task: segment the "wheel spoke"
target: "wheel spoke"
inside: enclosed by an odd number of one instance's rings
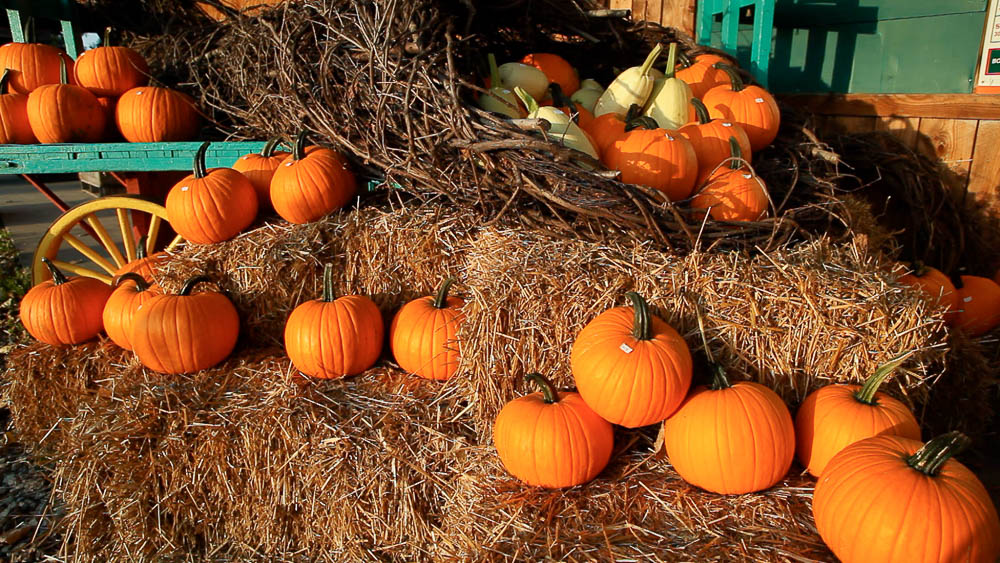
[[[99,237],[103,246],[110,254],[119,268],[125,265],[125,259],[118,248],[114,243],[106,229],[97,217],[92,213],[85,217],[85,221],[95,230]]]
[[[184,241],[183,237],[178,234],[167,246],[165,249],[167,252],[171,251]]]
[[[159,216],[153,215],[151,218],[147,233],[147,242],[146,240],[147,248],[147,256],[151,256],[153,254],[159,234],[159,231],[161,226],[162,220]]]
[[[129,212],[123,208],[117,208],[116,212],[126,254],[127,261],[132,263],[136,258],[136,244],[134,240],[129,217]]]
[[[113,280],[113,277],[89,269],[79,265],[57,260],[53,260],[52,263],[62,271],[67,271],[80,276],[90,277],[101,281],[110,285]]]
[[[117,269],[114,265],[91,248],[84,244],[81,240],[69,233],[64,233],[63,240],[83,255],[89,260],[102,268],[108,273],[114,275]]]

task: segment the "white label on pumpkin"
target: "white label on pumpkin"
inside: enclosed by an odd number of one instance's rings
[[[620,345],[620,349],[627,354],[629,354],[633,352],[633,348],[632,348],[625,343],[624,342]]]
[[[285,165],[287,167],[292,165],[292,162],[286,162]]]
[[[675,139],[668,134],[670,133],[665,133],[665,137],[668,141],[672,141]]]
[[[753,177],[752,174],[747,173],[742,176],[746,179],[751,179]]]
[[[732,123],[727,122],[723,122],[722,125],[724,127],[732,127]]]
[[[187,186],[183,186],[181,189],[182,192],[185,192],[189,190],[189,187]]]
[[[142,95],[144,92],[141,90],[137,92],[136,91],[136,95]]]
[[[759,97],[755,99],[756,104],[757,103],[764,103],[764,99]]]
[[[973,301],[973,297],[972,296],[968,296],[963,299],[964,302],[968,303]]]

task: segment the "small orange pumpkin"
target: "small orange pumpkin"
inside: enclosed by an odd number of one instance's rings
[[[742,158],[751,161],[752,156],[749,138],[739,125],[720,119],[710,119],[706,106],[699,100],[693,97],[690,102],[694,107],[697,118],[695,122],[684,125],[677,132],[690,141],[695,151],[698,164],[698,175],[696,181],[696,187],[704,184],[719,164],[729,159],[732,155],[729,139],[734,137],[738,142]]]
[[[570,96],[579,89],[580,81],[577,71],[569,62],[559,55],[548,53],[533,53],[525,56],[520,62],[537,68],[543,72],[552,84],[557,84],[566,96]]]
[[[973,336],[978,336],[990,331],[1000,325],[1000,285],[988,278],[977,276],[966,276],[960,276],[961,286],[957,288],[958,300],[958,309],[955,326]]]
[[[765,184],[741,159],[741,149],[735,138],[730,137],[731,160],[729,165],[719,167],[696,193],[691,201],[691,208],[696,209],[708,209],[711,217],[718,221],[757,221],[766,213],[769,201]]]
[[[288,157],[290,153],[276,150],[281,141],[277,137],[267,142],[260,153],[253,153],[242,156],[233,164],[232,168],[240,172],[249,180],[257,194],[258,203],[261,208],[271,208],[270,187],[271,181],[275,172],[282,162]]]
[[[8,92],[8,84],[11,74],[10,69],[5,69],[0,77],[0,144],[33,144],[39,142],[32,131],[28,118],[27,107],[28,96],[14,92]]]
[[[155,142],[188,141],[196,138],[200,127],[201,118],[192,99],[184,93],[166,88],[151,86],[143,86],[129,89],[119,97],[115,110],[115,119],[118,129],[124,138],[130,142]]]
[[[231,301],[223,294],[217,291],[191,292],[197,284],[212,281],[206,276],[196,276],[187,280],[178,294],[157,294],[136,309],[128,338],[139,361],[146,367],[159,373],[172,374],[191,373],[210,368],[224,360],[234,349],[239,333],[239,316]]]
[[[35,136],[41,143],[99,142],[105,130],[105,114],[96,97],[86,89],[69,83],[66,65],[60,60],[61,83],[40,85],[28,95],[27,104],[28,121]]]
[[[332,379],[358,374],[372,367],[380,356],[383,344],[384,326],[381,314],[376,305],[367,296],[353,295],[334,298],[332,279],[333,265],[327,264],[324,269],[322,298],[299,304],[291,313],[285,325],[284,338],[286,352],[294,367],[307,376],[325,379]]]
[[[117,276],[112,284],[113,290],[104,307],[102,317],[105,331],[110,339],[120,347],[126,350],[132,350],[130,335],[135,315],[139,308],[159,292],[158,287],[152,286],[139,274],[133,272],[129,272]],[[123,283],[131,280],[131,284]]]
[[[633,120],[641,114],[641,107],[636,104],[632,104],[624,120],[616,114],[609,113],[596,117],[588,123],[586,127],[581,126],[593,141],[593,145],[600,155],[602,163],[610,167],[608,160],[611,145],[626,134],[626,123]]]
[[[401,307],[393,319],[389,330],[390,345],[394,358],[402,369],[426,379],[445,381],[455,373],[460,361],[460,344],[458,332],[464,319],[462,299],[447,296],[455,278],[448,278],[441,286],[435,296],[423,297],[413,300]]]
[[[9,84],[10,89],[17,93],[27,95],[42,85],[60,83],[60,61],[70,69],[74,61],[57,48],[48,45],[37,43],[8,43],[0,47],[0,68],[9,68],[12,72]]]
[[[828,547],[844,563],[874,562],[897,563],[994,563],[1000,556],[1000,519],[985,487],[969,469],[952,457],[969,445],[969,439],[958,432],[950,432],[925,443],[897,435],[880,435],[857,442],[845,448],[832,458],[817,483],[813,497],[813,513],[817,530]]]
[[[76,344],[96,337],[102,330],[102,310],[111,293],[111,287],[96,279],[80,276],[69,279],[47,258],[43,257],[42,261],[51,272],[52,278],[32,287],[21,300],[19,316],[22,323],[30,335],[37,340],[55,346]]]
[[[227,168],[205,169],[205,155],[210,142],[205,142],[197,150],[194,159],[194,171],[171,188],[167,195],[165,207],[171,224],[175,231],[189,241],[200,244],[211,244],[231,239],[252,223],[257,213],[257,199],[253,186],[240,172]]]
[[[128,273],[135,273],[145,280],[155,280],[159,267],[169,260],[169,254],[165,252],[157,252],[151,255],[147,255],[147,238],[144,234],[138,241],[136,247],[136,255],[135,259],[125,264],[115,272],[116,277]]]
[[[650,117],[638,117],[626,127],[626,133],[611,144],[608,150],[606,161],[609,167],[621,171],[620,180],[625,183],[643,185],[659,190],[671,201],[679,201],[689,197],[694,187],[698,171],[697,159],[691,143],[676,132],[659,128]],[[633,125],[639,126],[630,130]]]
[[[879,367],[862,385],[844,384],[827,385],[809,394],[800,406],[795,418],[796,450],[799,461],[817,478],[821,475],[830,459],[850,444],[873,436],[885,434],[897,435],[916,440],[920,439],[920,427],[914,415],[902,402],[878,390],[881,384],[910,354],[904,354]]]
[[[314,221],[346,205],[356,193],[356,181],[343,156],[333,150],[316,146],[305,148],[306,131],[302,131],[295,141],[292,154],[286,158],[275,172],[270,185],[271,202],[275,211],[284,219],[292,223],[300,224]]]
[[[498,455],[506,470],[516,478],[530,485],[548,488],[564,488],[586,483],[598,475],[607,466],[613,447],[613,427],[591,410],[577,392],[557,392],[548,380],[538,373],[525,375],[525,380],[538,386],[542,391],[511,400],[501,410],[494,424],[493,439]]]
[[[723,69],[731,83],[714,87],[704,95],[703,101],[711,117],[727,120],[741,126],[749,138],[752,151],[757,152],[768,146],[776,138],[780,124],[780,111],[772,95],[757,85],[745,85],[734,68],[717,62],[715,67]]]
[[[675,76],[688,84],[691,89],[693,96],[700,99],[711,89],[728,81],[725,72],[714,67],[715,63],[727,63],[728,61],[722,57],[712,54],[699,54],[692,59],[682,53],[679,57],[678,67],[675,71]]]
[[[920,262],[914,262],[911,271],[902,275],[897,279],[899,283],[918,288],[929,298],[946,308],[945,320],[950,325],[954,324],[960,304],[959,294],[949,277],[935,268],[926,265]],[[903,267],[901,271],[907,271]]]
[[[106,28],[103,45],[86,51],[77,58],[74,69],[77,84],[89,90],[97,97],[118,97],[133,88],[147,85],[149,78],[149,68],[142,55],[130,48],[110,45],[110,28]]]
[[[665,420],[663,426],[664,444],[671,464],[684,480],[702,489],[722,494],[741,494],[767,489],[782,479],[790,467],[795,451],[794,425],[789,411],[778,395],[763,385],[747,381],[730,384],[722,366],[713,366],[715,374],[711,386],[697,386],[673,415]]]
[[[630,292],[626,294],[634,306],[613,308],[600,314],[586,325],[574,341],[571,354],[571,369],[578,390],[586,403],[605,420],[631,429],[662,421],[674,412],[687,394],[692,378],[692,359],[687,345],[678,332],[660,318],[651,314],[647,303],[638,293]]]

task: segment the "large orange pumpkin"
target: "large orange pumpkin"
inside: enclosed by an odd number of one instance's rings
[[[454,279],[449,277],[441,286],[435,296],[421,297],[406,304],[397,312],[390,326],[389,336],[392,353],[401,368],[423,378],[442,381],[450,378],[458,367],[460,359],[460,343],[458,339],[458,332],[464,319],[462,299],[447,296]]]
[[[890,434],[919,440],[921,434],[919,425],[914,415],[902,402],[878,390],[879,386],[910,354],[904,354],[881,366],[862,385],[846,384],[827,385],[809,394],[800,406],[795,418],[796,450],[798,459],[812,475],[819,477],[831,458],[852,443],[877,435]]]
[[[152,287],[140,274],[129,272],[117,276],[112,285],[115,288],[105,304],[102,315],[105,332],[112,341],[123,349],[132,350],[130,335],[134,318],[137,311],[154,296],[159,293],[159,287]],[[123,283],[129,281],[133,283]]]
[[[538,386],[542,391],[512,400],[503,407],[494,423],[493,438],[498,455],[506,470],[516,478],[530,485],[548,488],[569,487],[585,483],[598,475],[607,466],[613,447],[613,427],[591,410],[577,392],[557,392],[541,374],[533,373],[525,376],[525,380]]]
[[[14,92],[8,92],[8,85],[11,74],[10,69],[5,69],[0,77],[0,144],[33,144],[38,142],[32,130],[28,119],[27,108],[27,102],[28,96]]]
[[[642,185],[654,188],[661,192],[671,201],[680,201],[690,196],[695,184],[698,172],[697,158],[690,142],[676,132],[659,128],[651,118],[639,117],[632,123],[638,123],[638,127],[628,131],[609,146],[606,159],[606,163],[609,167],[621,171],[620,180],[625,183]]]
[[[32,287],[20,301],[20,320],[30,335],[37,340],[55,346],[75,344],[88,340],[98,335],[102,329],[102,310],[111,293],[111,287],[96,279],[80,276],[69,279],[47,258],[41,259],[51,272],[52,278]]]
[[[222,293],[215,291],[192,292],[197,284],[212,281],[206,276],[196,276],[187,280],[178,294],[160,294],[154,296],[136,310],[128,337],[135,353],[142,364],[153,371],[169,374],[191,373],[212,367],[224,360],[234,349],[239,333],[239,316],[231,301]]]
[[[626,133],[626,123],[636,118],[643,111],[637,104],[633,104],[630,108],[625,120],[613,113],[609,113],[596,117],[581,128],[593,139],[593,145],[600,155],[602,163],[610,167],[607,159],[609,155],[611,145]]]
[[[780,111],[772,95],[757,85],[745,85],[735,69],[727,65],[716,63],[717,67],[723,69],[730,79],[730,83],[714,87],[702,97],[711,117],[723,119],[741,125],[749,138],[752,151],[757,152],[768,146],[776,138],[780,124]]]
[[[973,336],[978,336],[990,331],[1000,325],[1000,285],[988,278],[977,276],[960,276],[962,287],[957,288],[959,307],[955,322],[955,326]]]
[[[381,314],[376,305],[368,297],[356,295],[334,298],[332,282],[333,265],[327,264],[324,269],[322,298],[301,303],[292,311],[285,325],[284,338],[286,352],[294,367],[307,376],[330,379],[359,374],[373,366],[381,354],[384,334],[384,326]]]
[[[694,149],[698,165],[698,174],[695,185],[700,186],[705,183],[718,166],[731,157],[730,137],[736,139],[739,145],[741,157],[748,161],[752,161],[752,154],[749,139],[740,126],[734,123],[720,119],[711,119],[705,106],[700,100],[692,97],[691,102],[695,109],[697,120],[681,127],[677,132],[690,141]]]
[[[74,69],[77,84],[89,90],[99,97],[118,97],[133,88],[146,85],[149,79],[149,69],[145,60],[138,52],[126,47],[110,45],[110,27],[105,34],[103,45],[86,51],[77,58]]]
[[[305,147],[306,132],[302,131],[295,141],[292,154],[286,158],[275,172],[271,182],[270,193],[273,208],[283,219],[296,224],[312,222],[346,205],[356,193],[356,180],[343,156],[333,150],[316,146]]]
[[[195,139],[199,131],[201,118],[192,99],[184,93],[166,88],[153,86],[143,86],[129,89],[119,97],[115,110],[115,118],[118,129],[128,142],[156,142],[187,141]]]
[[[28,95],[27,104],[28,121],[35,136],[41,143],[97,142],[101,140],[105,127],[105,115],[103,109],[95,96],[84,88],[69,83],[66,65],[60,61],[61,83],[55,84],[47,84],[39,86]]]
[[[271,181],[276,170],[290,153],[276,150],[281,141],[278,137],[267,142],[260,153],[253,153],[242,156],[233,164],[232,168],[240,172],[249,180],[257,194],[258,203],[260,208],[271,208],[270,187]]]
[[[688,84],[691,89],[693,96],[700,99],[711,89],[718,85],[725,84],[728,80],[725,72],[714,67],[714,63],[728,63],[726,59],[714,54],[699,54],[692,59],[684,55],[680,55],[677,68],[674,75]]]
[[[926,265],[920,262],[915,262],[912,266],[912,270],[900,276],[897,282],[920,289],[926,296],[946,309],[945,319],[949,324],[953,324],[960,306],[959,295],[952,281],[943,273],[935,268]],[[906,271],[904,267],[900,270]]]
[[[638,294],[630,291],[627,296],[632,302],[632,307],[617,307],[601,313],[584,327],[572,345],[571,368],[578,390],[588,406],[609,422],[631,428],[639,427],[662,421],[675,411],[688,392],[692,375],[692,359],[687,345],[678,332],[660,318],[651,314],[647,302]]]
[[[956,431],[938,437],[924,444],[917,440],[893,435],[881,435],[857,442],[845,448],[832,458],[817,483],[813,497],[813,513],[818,533],[837,558],[845,563],[994,563],[1000,556],[1000,519],[986,489],[971,471],[952,457],[968,445],[969,439]]]
[[[552,84],[557,84],[566,96],[570,96],[580,88],[580,80],[577,71],[571,64],[559,55],[548,53],[533,53],[525,56],[520,62],[537,68],[543,72]]]
[[[144,234],[137,242],[135,259],[125,264],[115,272],[116,277],[128,273],[135,273],[144,279],[149,280],[155,280],[159,267],[169,260],[169,254],[165,252],[158,252],[151,255],[147,256],[147,238]]]
[[[717,168],[704,185],[698,189],[691,201],[691,208],[696,209],[707,209],[712,218],[719,221],[756,221],[765,215],[769,202],[765,184],[741,158],[741,150],[739,144],[734,137],[730,137],[731,160],[729,164]]]
[[[706,490],[722,494],[741,494],[767,489],[782,479],[790,467],[795,451],[794,425],[789,411],[778,395],[768,388],[757,383],[745,381],[730,384],[721,366],[713,366],[715,374],[711,386],[697,386],[673,415],[665,420],[663,427],[664,443],[671,465],[685,481]]]
[[[231,239],[252,223],[257,213],[257,199],[253,186],[240,172],[227,168],[205,169],[205,155],[210,142],[204,142],[194,156],[194,172],[177,183],[167,194],[165,206],[172,228],[188,241],[200,244],[211,244]]]
[[[57,48],[48,45],[36,43],[8,43],[0,47],[0,68],[6,68],[12,71],[9,87],[14,92],[27,95],[43,84],[60,84],[60,63],[64,64],[71,69],[74,61]]]

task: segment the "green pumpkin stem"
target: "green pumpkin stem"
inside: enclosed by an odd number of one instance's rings
[[[204,178],[207,174],[206,164],[205,160],[208,147],[211,143],[208,141],[202,143],[195,153],[193,163],[193,174],[194,178],[199,179]]]
[[[652,339],[652,328],[651,317],[648,304],[637,292],[628,292],[625,296],[632,301],[634,312],[634,318],[632,336],[639,341],[646,341]]]
[[[148,290],[150,286],[148,282],[140,275],[134,272],[127,272],[116,277],[113,281],[112,286],[117,288],[124,280],[130,280],[134,282],[140,292]]]
[[[729,381],[724,368],[719,364],[714,364],[714,363],[709,366],[713,373],[712,376],[712,380],[710,384],[710,389],[716,391],[730,388],[732,386]]]
[[[854,393],[854,398],[860,402],[875,407],[878,403],[875,396],[879,388],[893,371],[901,365],[913,352],[912,351],[898,355],[879,367],[871,376],[867,378],[860,389]]]
[[[103,40],[102,46],[107,47],[111,46],[111,37],[110,39],[112,29],[109,25],[104,31]]]
[[[448,277],[442,284],[438,290],[432,303],[432,307],[439,309],[445,308],[447,303],[448,293],[452,285],[456,281],[454,277]]]
[[[336,298],[333,289],[333,265],[328,263],[324,266],[323,277],[323,291],[321,301],[328,303],[334,301]]]
[[[677,57],[678,47],[676,42],[672,42],[669,47],[665,75],[665,79],[671,79],[675,77],[675,70]]]
[[[659,128],[659,126],[653,118],[649,116],[642,115],[631,120],[626,123],[625,131],[628,132],[640,128],[650,130]]]
[[[550,382],[544,376],[536,372],[525,375],[525,380],[538,386],[543,394],[545,404],[552,404],[559,401],[559,397],[557,392]]]
[[[180,296],[189,296],[196,285],[200,283],[211,283],[212,281],[210,277],[206,275],[197,275],[186,280],[178,294]]]
[[[959,454],[971,444],[970,438],[958,431],[953,431],[937,437],[924,444],[918,451],[906,459],[908,466],[929,476],[936,476],[943,465],[952,457]]]
[[[51,260],[46,257],[41,258],[41,260],[45,265],[51,273],[54,285],[60,285],[64,283],[68,282],[67,277],[53,264]]]
[[[267,158],[273,157],[275,152],[281,141],[281,137],[276,137],[267,141],[260,153],[260,156]]]
[[[730,79],[732,91],[737,92],[742,91],[745,87],[745,85],[737,70],[733,67],[724,63],[718,62],[712,65],[713,67],[724,71]]]
[[[686,53],[682,52],[677,52],[677,58],[681,68],[689,68],[693,64],[692,60]]]
[[[730,170],[738,170],[743,167],[742,156],[742,151],[738,142],[732,135],[729,139],[731,157],[729,163]]]
[[[694,106],[698,122],[703,125],[711,122],[711,118],[707,108],[701,100],[693,97],[689,102]]]
[[[305,143],[308,132],[306,130],[302,130],[297,136],[293,145],[293,160],[300,160],[305,158]]]
[[[59,57],[60,61],[60,83],[64,85],[69,85],[68,71],[66,65],[65,59],[60,55]]]
[[[923,277],[927,274],[929,270],[927,266],[921,261],[914,261],[911,265],[913,275],[919,278]]]

